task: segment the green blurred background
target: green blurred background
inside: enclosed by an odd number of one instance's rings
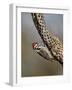
[[[22,12],[21,15],[21,65],[22,63],[21,68],[21,75],[22,77],[39,76],[45,76],[58,75],[62,75],[63,73],[63,69],[62,67],[58,62],[54,61],[53,62],[49,61],[46,60],[37,54],[32,48],[32,43],[36,41],[37,42],[42,44],[43,46],[43,43],[37,31],[33,22],[32,17],[30,13],[26,13]],[[59,37],[62,42],[63,42],[63,15],[61,14],[43,14],[47,25],[50,32],[54,33],[55,35]]]

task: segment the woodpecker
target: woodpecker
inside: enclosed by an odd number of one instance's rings
[[[37,43],[38,42],[33,42],[32,45],[33,50],[34,50],[41,56],[47,60],[51,60],[50,61],[54,60],[54,59],[50,52],[46,46],[42,46]]]

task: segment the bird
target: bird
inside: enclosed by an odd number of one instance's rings
[[[50,61],[54,60],[54,59],[50,52],[46,46],[39,45],[37,42],[33,42],[32,44],[32,48],[42,57],[47,60],[51,60]]]

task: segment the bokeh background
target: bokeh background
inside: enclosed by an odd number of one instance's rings
[[[63,73],[63,67],[56,61],[50,62],[52,61],[48,61],[43,58],[36,53],[32,48],[32,43],[36,41],[37,42],[42,44],[43,46],[43,43],[37,31],[33,21],[32,18],[31,14],[30,13],[26,13],[22,12],[21,15],[21,75],[22,77],[39,76],[47,76],[58,75],[62,75]],[[48,27],[48,30],[52,33],[53,33],[57,36],[58,36],[62,43],[63,41],[63,15],[61,14],[43,14],[44,16],[45,21]]]

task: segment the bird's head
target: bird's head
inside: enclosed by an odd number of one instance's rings
[[[37,42],[33,42],[32,45],[32,47],[34,50],[38,48],[38,43]]]

